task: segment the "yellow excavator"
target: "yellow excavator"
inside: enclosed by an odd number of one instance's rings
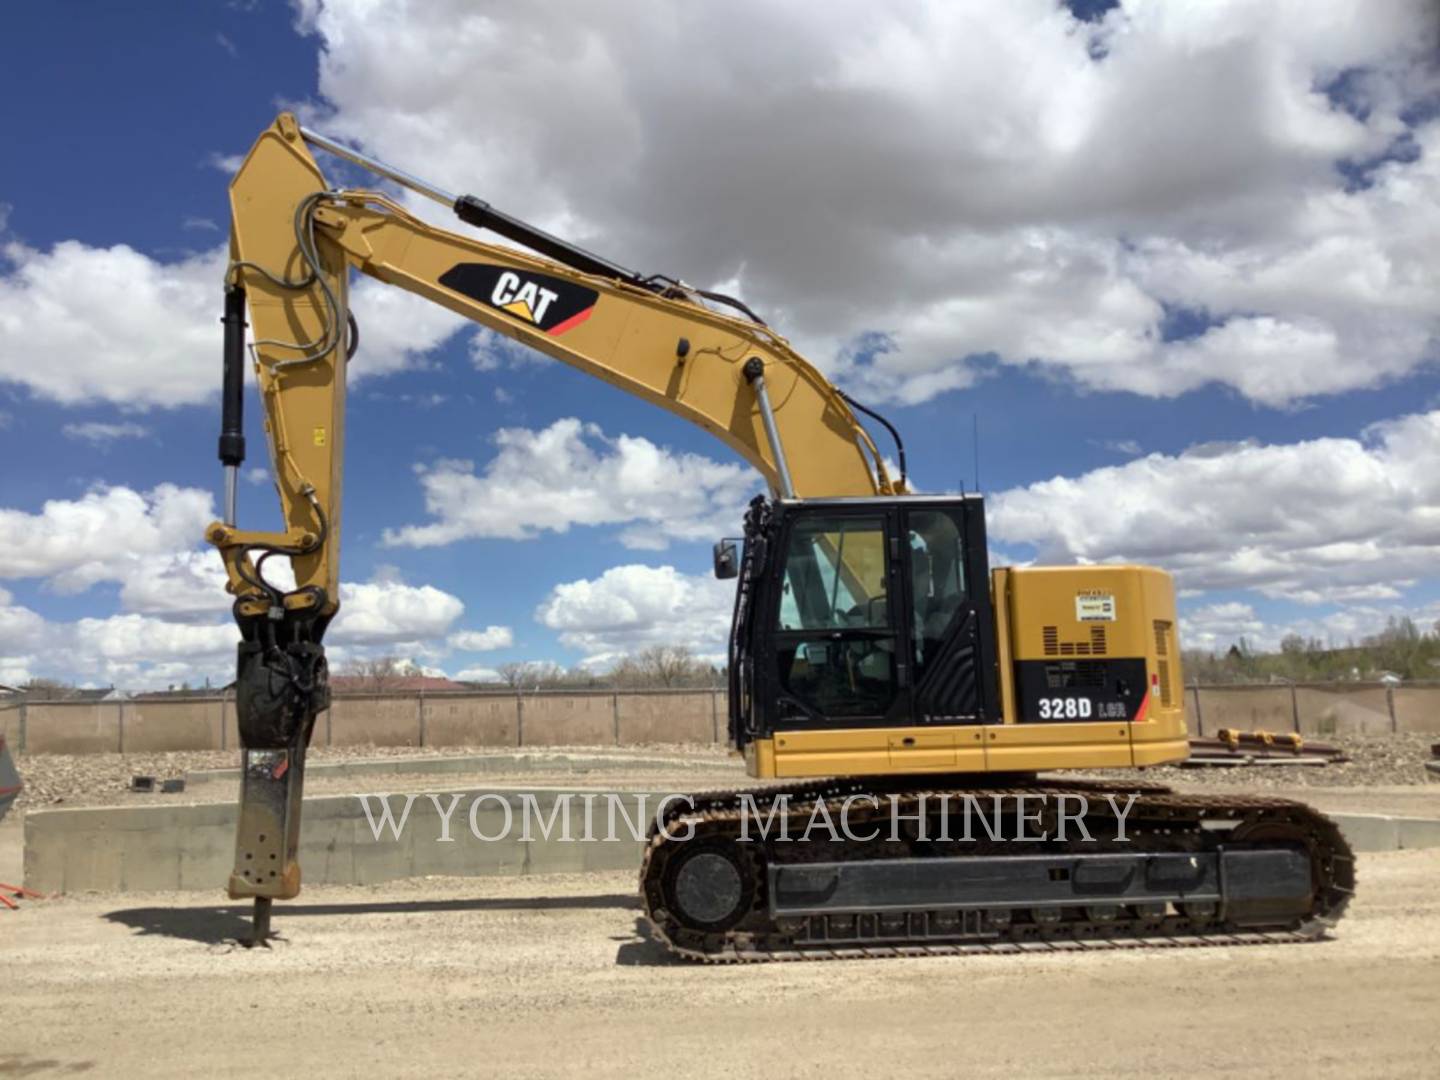
[[[1056,770],[1128,769],[1179,761],[1188,755],[1173,585],[1162,570],[1129,565],[990,569],[981,496],[909,494],[903,445],[891,424],[834,385],[740,301],[661,274],[642,275],[568,243],[468,195],[458,197],[308,129],[284,113],[254,143],[230,185],[232,224],[225,294],[221,457],[226,515],[205,533],[222,555],[239,628],[237,706],[245,769],[231,898],[255,898],[255,939],[268,937],[272,900],[296,897],[304,758],[316,716],[329,705],[323,634],[338,610],[346,370],[360,340],[346,290],[351,269],[416,294],[700,425],[757,468],[771,491],[751,502],[740,543],[722,539],[713,552],[716,575],[737,580],[729,654],[729,742],[763,786],[678,800],[652,825],[641,874],[641,899],[655,934],[680,956],[712,960],[983,951],[1155,941],[1209,943],[1314,939],[1340,916],[1354,887],[1353,856],[1332,822],[1303,805],[1273,798],[1181,796],[1159,786],[1042,778]],[[236,524],[236,475],[245,455],[242,415],[247,328],[285,530],[249,532]],[[448,207],[465,223],[510,241],[499,245],[430,226],[381,191],[330,187],[311,152],[321,150]],[[894,437],[899,475],[893,476],[865,421]],[[282,589],[266,573],[267,559],[287,556],[296,586]],[[985,828],[954,828],[960,810],[985,809]],[[816,819],[843,823],[811,838]]]

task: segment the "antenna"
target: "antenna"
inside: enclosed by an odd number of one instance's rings
[[[978,430],[978,413],[972,413],[972,453],[974,468],[974,488],[977,493],[981,492],[980,477],[979,439]]]

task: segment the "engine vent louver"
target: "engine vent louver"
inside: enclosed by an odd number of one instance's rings
[[[1157,673],[1159,686],[1160,704],[1164,707],[1171,707],[1173,700],[1173,693],[1169,658],[1170,654],[1170,640],[1173,623],[1167,620],[1154,620],[1153,625],[1157,663]]]
[[[1090,626],[1088,641],[1060,641],[1058,626],[1044,626],[1042,632],[1043,652],[1045,656],[1102,656],[1107,654],[1107,643],[1105,626]]]

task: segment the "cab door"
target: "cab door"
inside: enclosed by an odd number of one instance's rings
[[[782,539],[778,603],[773,604],[771,634],[777,727],[789,729],[880,727],[909,722],[908,670],[895,598],[900,566],[896,510],[886,507],[830,508],[794,512]]]
[[[915,725],[946,730],[954,740],[956,768],[984,768],[984,742],[979,727],[993,710],[993,656],[987,558],[984,545],[983,514],[979,500],[958,500],[953,503],[906,507],[901,518],[905,571],[901,576],[901,603],[904,612],[906,661],[910,670],[910,707]]]

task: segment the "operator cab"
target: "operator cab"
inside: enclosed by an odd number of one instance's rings
[[[985,723],[998,713],[983,500],[979,496],[903,497],[754,501],[747,516],[743,554],[728,540],[715,545],[715,575],[739,578],[730,648],[730,736],[736,746],[786,730]]]

